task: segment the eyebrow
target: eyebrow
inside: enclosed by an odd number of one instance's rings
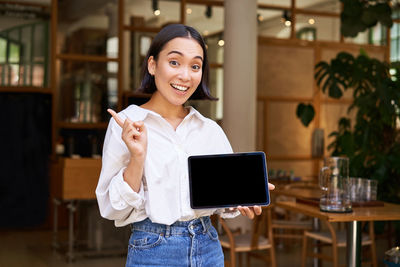
[[[175,53],[181,55],[179,56],[184,56],[183,53],[180,52],[175,50],[170,51],[167,55],[169,55]],[[203,60],[204,59],[200,56],[196,56],[193,58],[197,58],[201,60],[202,62]]]

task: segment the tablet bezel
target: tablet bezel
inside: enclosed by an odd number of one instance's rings
[[[190,205],[192,209],[197,209],[220,208],[230,208],[240,206],[268,206],[270,203],[270,194],[268,186],[268,176],[266,158],[265,153],[261,151],[254,152],[242,152],[238,153],[220,154],[198,155],[193,155],[188,157],[188,170],[189,178],[190,200]],[[222,204],[218,205],[194,206],[193,199],[192,173],[191,170],[191,160],[194,158],[209,158],[232,157],[245,157],[251,155],[256,155],[262,157],[264,176],[265,186],[267,201],[265,202],[245,203],[239,204]],[[237,185],[240,186],[240,184]],[[206,197],[206,191],[205,194]]]

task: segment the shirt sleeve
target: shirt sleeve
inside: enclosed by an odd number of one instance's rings
[[[123,220],[132,214],[133,210],[137,210],[144,209],[144,197],[143,184],[141,184],[139,192],[135,192],[123,179],[123,174],[126,167],[129,162],[130,154],[126,146],[121,137],[121,129],[112,117],[110,121],[106,134],[103,148],[102,167],[96,191],[96,195],[100,211],[102,217],[112,220]]]
[[[229,209],[217,209],[215,213],[219,215],[223,218],[225,219],[229,219],[237,217],[239,214],[240,216],[240,211],[236,209],[232,210],[234,211],[229,211]]]

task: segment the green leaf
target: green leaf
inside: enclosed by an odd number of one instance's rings
[[[391,28],[393,24],[392,15],[392,10],[389,4],[390,3],[379,3],[377,4],[371,7],[371,8],[376,15],[377,18],[380,23],[385,26]]]
[[[315,115],[315,111],[312,105],[310,104],[308,104],[300,103],[297,108],[296,113],[297,116],[301,121],[304,126],[308,127],[308,126],[313,119]]]
[[[368,27],[372,27],[376,25],[378,21],[376,14],[372,9],[371,7],[367,7],[369,8],[365,9],[361,16],[361,19],[362,23]]]

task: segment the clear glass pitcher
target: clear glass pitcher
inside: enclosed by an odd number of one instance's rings
[[[349,159],[345,157],[329,157],[324,159],[324,167],[320,170],[319,182],[320,186],[323,191],[322,196],[320,200],[320,208],[322,211],[333,212],[351,212],[352,208],[350,194],[349,164]]]

